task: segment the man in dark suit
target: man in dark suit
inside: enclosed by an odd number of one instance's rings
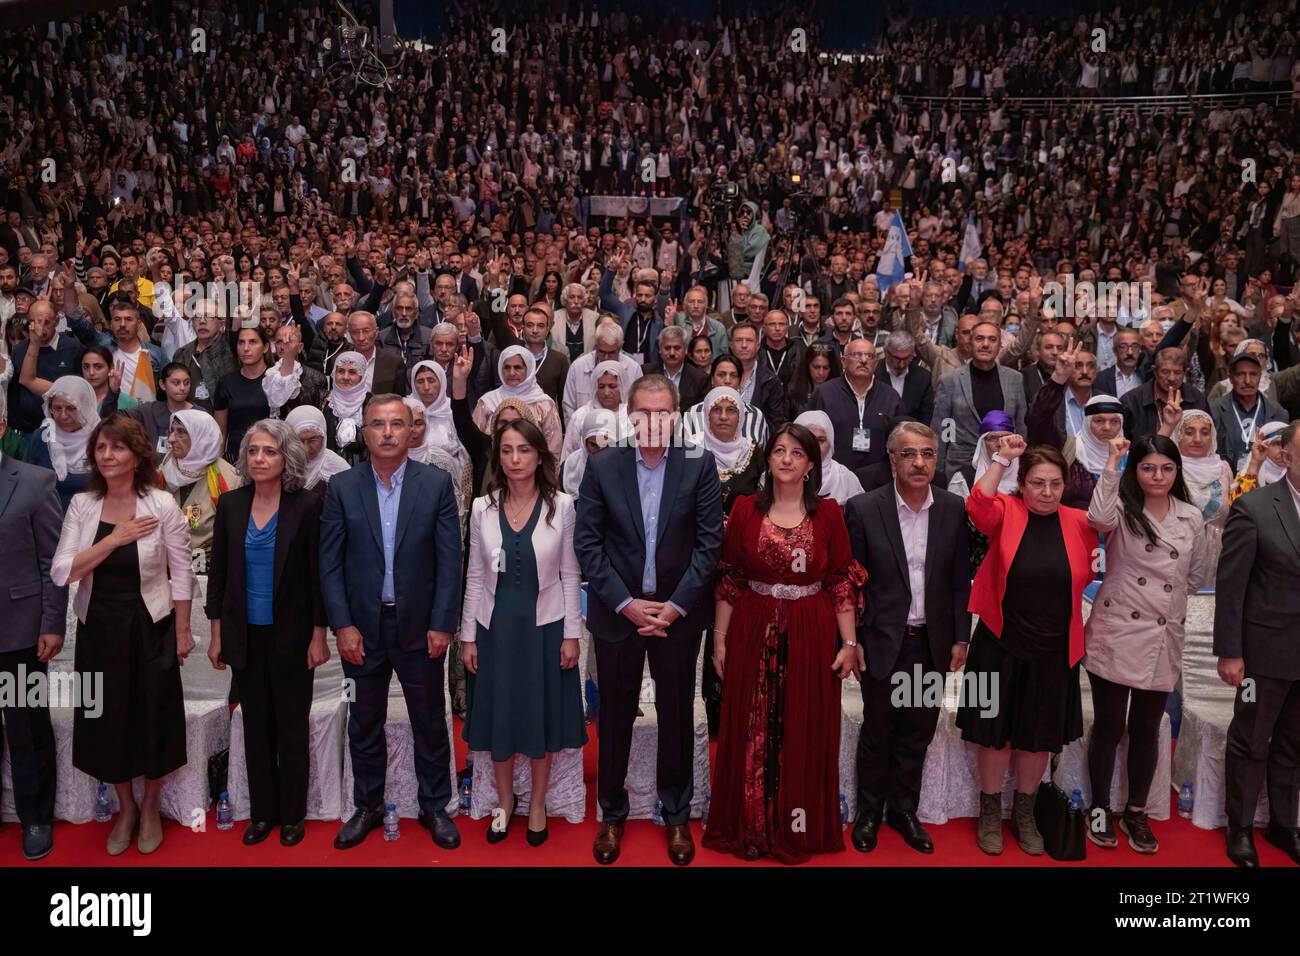
[[[712,608],[712,583],[722,542],[721,491],[713,455],[702,450],[689,450],[677,441],[678,398],[675,387],[660,375],[639,378],[630,389],[628,408],[635,432],[635,446],[614,448],[590,458],[580,489],[574,547],[589,591],[588,625],[594,638],[600,689],[598,797],[603,818],[592,852],[598,862],[608,864],[617,860],[629,805],[625,782],[646,654],[655,683],[658,724],[657,786],[667,833],[669,860],[677,865],[688,865],[696,851],[688,822],[693,791],[694,683],[702,633]]]
[[[328,620],[336,635],[345,676],[355,682],[355,697],[349,712],[348,734],[354,777],[355,814],[341,827],[334,846],[343,850],[360,844],[370,831],[383,824],[386,760],[385,727],[390,679],[395,670],[405,697],[414,739],[420,825],[431,831],[435,844],[449,850],[460,845],[459,833],[445,811],[452,795],[449,767],[450,748],[445,717],[446,702],[444,657],[458,620],[461,585],[461,535],[454,490],[446,471],[407,460],[407,447],[413,420],[409,409],[396,394],[374,394],[364,411],[364,437],[370,460],[331,478],[321,520],[320,570]]]
[[[51,584],[50,569],[60,535],[63,516],[53,472],[0,456],[0,553],[6,557],[0,568],[0,675],[16,683],[20,695],[26,694],[33,675],[47,681],[47,663],[63,648],[68,590]],[[55,742],[48,707],[0,706],[0,749],[8,738],[16,809],[22,830],[23,855],[29,862],[47,856],[53,847],[52,823],[55,801]],[[4,394],[0,392],[0,439],[7,428],[7,407]]]
[[[737,390],[749,405],[758,409],[762,412],[770,431],[774,431],[787,420],[787,404],[785,398],[785,389],[778,377],[766,363],[759,360],[761,327],[749,322],[733,326],[729,331],[731,354],[740,361],[742,368],[742,380]]]
[[[1044,382],[1050,379],[1055,369],[1056,359],[1066,346],[1065,337],[1060,333],[1053,331],[1045,331],[1040,335],[1036,361],[1026,366],[1021,371],[1023,388],[1027,404],[1031,402]],[[1102,394],[1115,394],[1112,392],[1102,392]]]
[[[1210,411],[1205,395],[1198,389],[1186,382],[1186,355],[1180,348],[1166,347],[1158,352],[1154,364],[1154,378],[1124,396],[1121,403],[1124,407],[1124,434],[1131,442],[1156,434],[1161,423],[1163,409],[1172,402],[1174,394],[1178,392],[1179,400],[1173,403],[1183,411],[1198,409],[1206,412]]]
[[[371,312],[355,311],[348,316],[347,323],[348,336],[351,340],[353,349],[366,359],[370,378],[369,391],[372,395],[387,394],[407,395],[409,389],[402,353],[378,345],[378,329],[375,317]],[[333,363],[329,362],[326,368],[326,374],[332,377]]]
[[[863,338],[849,343],[844,352],[844,374],[819,385],[810,399],[809,410],[825,411],[831,419],[835,430],[836,444],[833,454],[835,460],[854,470],[885,460],[885,444],[890,424],[901,415],[901,399],[888,383],[875,373],[878,356],[873,343]]]
[[[523,341],[521,345],[533,355],[536,366],[535,376],[538,386],[555,402],[557,409],[562,406],[563,390],[570,366],[567,351],[562,348],[548,348],[546,342],[551,329],[552,320],[545,310],[539,307],[529,307],[523,315]]]
[[[882,818],[919,852],[933,853],[933,842],[917,817],[925,756],[936,727],[940,707],[923,705],[927,681],[942,687],[946,670],[958,670],[965,661],[972,621],[967,609],[971,585],[969,550],[951,543],[965,541],[965,507],[959,496],[931,487],[938,461],[938,436],[926,425],[908,422],[896,427],[887,442],[894,482],[850,499],[845,509],[854,558],[866,567],[865,614],[859,629],[863,721],[857,747],[858,804],[851,842],[861,852],[874,850]],[[899,685],[911,689],[903,706],[894,706],[892,699]]]
[[[934,404],[933,375],[917,360],[915,339],[908,331],[898,330],[889,334],[884,345],[886,377],[889,383],[900,397],[902,406],[901,415],[923,422],[930,422]]]
[[[404,368],[406,372],[426,355],[431,337],[431,329],[418,323],[418,303],[414,293],[399,292],[395,298],[392,310],[393,322],[379,333],[376,339],[379,349],[395,352],[402,357]]]
[[[1213,648],[1220,678],[1237,689],[1233,720],[1228,728],[1225,761],[1228,858],[1241,867],[1258,867],[1252,829],[1261,787],[1267,781],[1271,821],[1263,836],[1300,864],[1300,831],[1297,827],[1297,786],[1300,749],[1300,593],[1295,586],[1300,577],[1300,425],[1293,423],[1283,431],[1281,439],[1288,473],[1279,481],[1240,497],[1233,505],[1224,531],[1217,577]]]
[[[645,368],[646,374],[659,374],[669,379],[678,389],[680,407],[687,410],[702,401],[710,388],[709,372],[686,359],[687,339],[687,330],[680,326],[669,326],[660,331],[659,348],[660,361]]]

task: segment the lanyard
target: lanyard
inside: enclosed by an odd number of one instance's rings
[[[772,360],[772,351],[769,349],[765,350],[765,354],[770,367],[775,374],[779,375],[790,352],[790,347],[789,346],[781,350],[781,359],[780,363],[774,364]]]
[[[1235,396],[1231,402],[1231,406],[1238,423],[1242,439],[1248,451],[1252,444],[1255,432],[1263,405],[1262,401],[1257,397],[1255,409],[1244,418],[1237,413],[1237,402]]]

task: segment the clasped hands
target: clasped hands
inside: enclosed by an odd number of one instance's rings
[[[640,635],[647,636],[667,637],[667,630],[680,616],[677,611],[670,603],[638,599],[634,599],[623,609],[622,614],[636,626]]]

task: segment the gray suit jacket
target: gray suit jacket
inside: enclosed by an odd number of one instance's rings
[[[943,377],[940,381],[936,396],[931,426],[939,435],[939,471],[950,479],[959,467],[971,464],[978,438],[981,433],[980,418],[973,401],[970,367],[969,362],[959,369]],[[1003,408],[1014,422],[1016,433],[1025,436],[1025,415],[1027,406],[1021,374],[1016,370],[997,364],[1003,399]]]
[[[65,633],[68,589],[54,586],[51,580],[51,565],[60,537],[63,514],[52,471],[16,461],[9,455],[0,458],[0,554],[5,558],[0,564],[0,632],[0,653],[22,650],[36,645],[40,633]]]

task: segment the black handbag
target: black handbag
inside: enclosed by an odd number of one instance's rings
[[[1061,861],[1077,861],[1086,859],[1086,815],[1083,809],[1071,809],[1069,797],[1055,782],[1055,776],[1060,756],[1055,754],[1051,758],[1051,780],[1040,784],[1035,800],[1034,813],[1035,823],[1043,838],[1046,851],[1053,859]]]

